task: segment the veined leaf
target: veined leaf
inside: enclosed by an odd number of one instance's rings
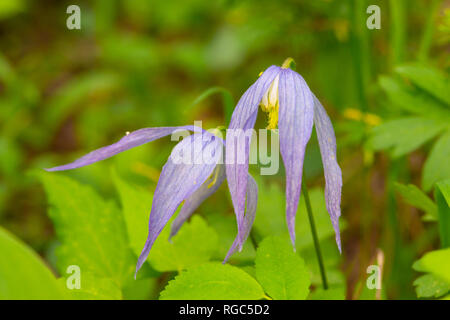
[[[429,191],[436,182],[450,178],[450,167],[449,163],[450,155],[450,131],[439,138],[432,148],[430,153],[424,165],[422,176],[422,186],[425,191]]]
[[[395,188],[401,195],[405,201],[407,203],[427,213],[427,215],[423,218],[426,220],[437,220],[437,208],[435,203],[422,191],[416,186],[412,184],[404,185],[399,183],[395,183]]]
[[[393,106],[412,113],[444,123],[450,118],[450,111],[446,108],[444,104],[424,92],[417,90],[399,80],[385,76],[381,76],[379,79],[379,83],[381,87],[386,93],[389,99],[393,104]]]
[[[299,300],[306,299],[309,293],[310,279],[309,272],[303,260],[299,255],[295,253],[288,238],[270,237],[263,240],[258,247],[255,263],[257,279],[264,289],[267,294],[274,299],[285,300]]]
[[[203,265],[184,271],[168,284],[161,294],[160,299],[165,300],[185,300],[189,299],[196,300],[254,300],[260,299],[264,297],[264,293],[261,287],[256,280],[251,277],[248,273],[230,265],[218,263],[208,263]]]
[[[397,67],[395,71],[401,75],[407,78],[417,86],[422,89],[428,92],[445,103],[450,107],[450,82],[448,77],[438,70],[435,69],[428,66],[410,64]]]
[[[400,157],[416,149],[437,135],[445,129],[446,125],[431,119],[417,118],[404,118],[396,120],[392,120],[374,128],[368,144],[372,149],[377,150],[393,149],[392,153],[393,157]]]
[[[121,212],[113,202],[103,200],[91,187],[83,185],[67,177],[58,174],[42,173],[40,177],[44,185],[50,206],[49,215],[55,226],[56,232],[61,244],[56,250],[57,264],[60,271],[64,273],[69,265],[76,265],[80,267],[82,273],[87,272],[91,273],[97,277],[112,279],[119,288],[123,287],[124,282],[132,279],[136,261],[129,247],[124,222]]]
[[[52,273],[37,254],[7,231],[0,227],[0,250],[1,254],[0,265],[0,300],[9,299],[63,299],[67,297],[64,294],[63,288]]]

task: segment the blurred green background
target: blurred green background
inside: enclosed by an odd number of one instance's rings
[[[280,65],[287,56],[296,60],[296,68],[325,107],[336,129],[339,162],[343,172],[343,257],[337,258],[331,235],[323,242],[325,259],[338,259],[336,269],[346,286],[346,298],[360,298],[359,286],[367,277],[366,268],[375,261],[377,252],[384,253],[383,276],[385,297],[399,299],[416,298],[413,283],[418,274],[410,267],[424,252],[440,247],[439,225],[422,220],[424,208],[411,206],[397,183],[414,184],[431,197],[434,183],[449,178],[450,139],[445,136],[449,121],[448,81],[450,16],[449,1],[397,0],[386,1],[344,0],[230,1],[182,0],[160,1],[130,0],[62,1],[1,0],[0,6],[0,224],[38,252],[53,270],[55,265],[54,249],[57,244],[52,222],[47,215],[47,200],[41,183],[28,172],[69,162],[89,151],[115,141],[129,131],[145,127],[193,124],[193,120],[203,120],[204,129],[228,124],[230,95],[235,103],[264,69],[273,64]],[[90,185],[104,197],[118,200],[111,174],[111,165],[128,182],[153,191],[161,168],[174,144],[167,138],[119,155],[111,160],[63,174]],[[275,215],[274,221],[284,221],[284,174],[259,178],[260,194],[259,204],[270,202],[270,206],[259,209],[256,216]],[[320,194],[324,184],[319,151],[314,137],[308,148],[305,170],[308,185]],[[224,186],[197,211],[209,221],[218,215],[233,217],[231,202]],[[68,30],[66,9],[72,3],[81,7],[81,30]],[[381,30],[368,30],[366,9],[372,3],[381,7]],[[256,219],[255,226],[261,233],[276,224]],[[224,88],[195,103],[197,98],[212,87]],[[257,127],[264,128],[266,121],[265,114],[260,113]],[[433,162],[425,169],[427,159],[432,156]],[[305,224],[301,230],[310,231]]]

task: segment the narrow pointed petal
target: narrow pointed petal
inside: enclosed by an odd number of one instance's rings
[[[55,167],[48,169],[44,169],[47,171],[60,171],[73,169],[82,167],[108,158],[127,150],[169,135],[178,130],[188,130],[196,132],[201,132],[200,128],[193,126],[181,126],[179,127],[165,127],[145,128],[134,131],[128,134],[114,144],[101,148],[91,152],[69,164]]]
[[[225,169],[223,164],[219,164],[216,168],[217,172],[213,172],[212,176],[203,183],[201,187],[197,190],[187,199],[185,201],[179,213],[172,224],[171,229],[170,238],[174,236],[179,230],[182,225],[207,198],[216,192],[225,179]]]
[[[237,220],[238,228],[238,234],[242,235],[244,219],[245,202],[245,198],[247,186],[248,164],[251,131],[249,136],[248,130],[253,128],[256,120],[259,105],[263,96],[267,91],[275,78],[280,72],[281,68],[274,66],[270,66],[244,94],[240,99],[233,113],[226,137],[226,174],[229,188]],[[242,236],[239,245],[242,246]]]
[[[324,108],[318,99],[314,95],[314,121],[320,149],[324,171],[326,185],[325,186],[325,197],[327,210],[330,216],[335,233],[336,242],[339,250],[341,253],[341,245],[339,225],[339,218],[341,214],[340,205],[341,200],[342,178],[341,170],[337,162],[336,149],[336,140],[332,124]]]
[[[258,194],[258,190],[256,182],[252,176],[248,175],[248,179],[246,196],[246,211],[244,219],[242,234],[242,245],[246,241],[250,233],[255,217],[257,205]],[[225,263],[229,260],[230,256],[236,252],[241,247],[239,239],[239,233],[233,243],[227,254],[225,259],[224,259],[223,263]]]
[[[182,201],[190,197],[195,191],[199,189],[211,174],[222,156],[223,144],[222,140],[210,134],[210,138],[206,139],[207,133],[195,134],[185,138],[175,146],[170,157],[163,168],[154,194],[151,212],[149,222],[149,231],[147,240],[139,257],[136,269],[136,273],[145,261],[154,242],[176,210]],[[175,155],[184,154],[189,151],[192,156],[192,161],[180,163],[175,160]],[[214,161],[210,162],[203,161],[205,154],[212,155]]]
[[[286,172],[286,215],[287,223],[292,243],[295,249],[295,220],[301,189],[303,164],[305,151],[306,146],[310,138],[313,126],[314,106],[313,96],[309,88],[303,78],[297,73],[289,69],[283,69],[280,75],[279,92],[279,127],[280,149]]]

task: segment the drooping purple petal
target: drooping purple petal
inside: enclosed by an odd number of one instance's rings
[[[283,69],[280,75],[279,92],[279,127],[280,149],[286,172],[286,215],[287,223],[292,243],[295,249],[295,218],[301,190],[303,163],[304,159],[305,149],[311,135],[313,125],[314,107],[314,102],[312,93],[304,80],[299,74],[289,69]]]
[[[179,143],[174,148],[171,155],[163,168],[154,194],[151,212],[149,222],[149,231],[147,240],[137,262],[136,273],[145,261],[154,242],[181,202],[191,196],[195,191],[199,189],[210,175],[222,156],[223,144],[223,140],[205,132],[202,134],[194,134],[185,138]],[[181,155],[185,156],[189,152],[188,161],[179,162],[177,156]],[[212,156],[212,161],[204,161],[204,156]]]
[[[129,133],[117,142],[108,146],[106,146],[91,152],[69,164],[55,167],[44,170],[51,171],[58,171],[74,169],[88,165],[108,158],[127,150],[169,135],[178,130],[188,130],[201,133],[202,129],[191,125],[190,126],[168,127],[143,128]]]
[[[324,170],[325,179],[326,183],[325,188],[325,192],[326,206],[330,216],[335,233],[336,242],[339,250],[341,253],[341,245],[339,225],[339,218],[341,214],[340,205],[341,200],[342,178],[341,170],[337,162],[336,151],[336,140],[332,124],[324,108],[318,99],[314,95],[314,122],[318,139]]]
[[[210,178],[205,181],[200,188],[195,191],[190,197],[186,199],[179,213],[172,224],[171,229],[170,238],[174,236],[178,231],[182,225],[207,198],[216,192],[225,179],[225,169],[223,164],[220,164],[214,169],[218,171],[213,173]]]
[[[257,204],[258,194],[258,190],[257,185],[255,181],[252,176],[248,174],[248,179],[246,196],[246,210],[243,224],[242,237],[242,245],[246,241],[250,233],[255,217]],[[239,238],[239,233],[235,239],[224,260],[223,263],[226,263],[232,254],[241,249]]]
[[[249,135],[248,130],[253,128],[257,116],[258,108],[263,96],[267,91],[275,78],[280,72],[281,68],[276,66],[270,66],[259,78],[243,95],[240,99],[233,113],[227,133],[226,138],[226,174],[229,188],[238,224],[238,234],[242,235],[245,206],[245,199],[247,180],[249,151],[251,136],[251,131]],[[242,247],[242,237],[240,237],[239,246]]]

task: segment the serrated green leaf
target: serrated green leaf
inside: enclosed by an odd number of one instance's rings
[[[450,288],[450,284],[442,280],[431,274],[428,274],[421,276],[415,280],[413,284],[414,284],[416,292],[418,298],[437,298],[442,296],[449,292]]]
[[[63,287],[60,285],[55,277],[36,253],[4,229],[0,227],[0,250],[1,254],[0,265],[0,300],[9,299],[62,299],[66,298],[63,291]]]
[[[270,237],[263,240],[260,244],[257,250],[257,254],[255,262],[256,273],[256,277],[258,281],[263,287],[266,293],[271,297],[278,300],[299,300],[306,299],[309,293],[310,279],[309,271],[306,267],[303,259],[299,255],[294,252],[291,244],[287,238],[275,237]]]
[[[132,249],[136,256],[139,256],[142,250],[146,240],[148,232],[148,224],[151,207],[153,196],[152,192],[130,185],[119,177],[115,170],[113,170],[112,174],[115,185],[119,194],[129,241]]]
[[[76,265],[80,267],[82,273],[87,272],[91,273],[97,277],[112,279],[118,287],[122,287],[125,281],[132,279],[136,261],[129,246],[122,214],[113,202],[104,200],[90,187],[79,183],[60,174],[41,173],[40,178],[44,185],[50,206],[49,215],[55,226],[57,236],[61,244],[56,251],[58,269],[63,275],[69,265]]]
[[[415,150],[445,129],[446,125],[438,122],[432,119],[416,118],[401,118],[403,119],[392,120],[375,127],[372,131],[371,136],[368,142],[368,146],[375,150],[381,150],[392,149],[392,157],[399,157]]]
[[[441,180],[450,179],[450,167],[449,163],[450,155],[450,131],[439,138],[432,148],[430,153],[424,165],[422,176],[422,186],[425,191],[429,191],[435,183]]]
[[[442,248],[446,248],[450,247],[450,210],[449,201],[450,188],[450,180],[445,180],[437,183],[434,191],[435,199],[437,204],[438,210],[439,229],[440,233],[441,245]]]
[[[264,293],[260,285],[250,275],[236,267],[227,264],[215,263],[208,263],[188,270],[181,273],[175,279],[171,281],[161,293],[160,299],[165,300],[223,300],[256,300],[264,297]]]
[[[413,64],[396,67],[395,71],[401,75],[406,77],[413,83],[420,88],[428,92],[448,105],[450,105],[450,82],[448,77],[440,71],[428,66]]]
[[[215,231],[207,225],[204,219],[195,214],[188,223],[187,221],[169,243],[168,239],[170,231],[170,224],[169,222],[156,241],[149,255],[149,261],[154,268],[159,271],[179,271],[202,264],[210,260],[217,246],[218,237]]]
[[[404,185],[399,183],[395,183],[395,188],[397,192],[401,195],[405,202],[427,213],[427,220],[433,220],[433,221],[437,220],[437,208],[435,203],[422,191],[416,186],[412,184]]]
[[[413,265],[413,269],[417,271],[430,273],[439,278],[449,283],[450,283],[450,248],[444,249],[432,251],[427,253],[420,259],[416,261]]]
[[[391,77],[381,76],[379,79],[379,83],[381,87],[386,93],[393,106],[412,113],[418,115],[428,118],[434,119],[440,122],[444,122],[450,118],[450,111],[441,103],[424,92],[415,89],[400,80]]]

